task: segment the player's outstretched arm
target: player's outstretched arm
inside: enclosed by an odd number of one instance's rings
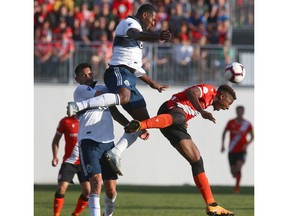
[[[158,92],[162,93],[160,92],[167,90],[165,89],[169,88],[169,85],[162,85],[158,83],[151,79],[149,75],[145,74],[140,77],[139,78],[144,82],[150,86],[152,88],[158,90]]]
[[[187,97],[188,99],[200,114],[201,114],[202,118],[207,119],[215,123],[216,123],[216,120],[210,112],[204,110],[201,106],[199,100],[201,93],[198,87],[192,87],[194,88],[190,88],[188,92],[187,90]]]
[[[139,31],[139,30],[134,28],[130,28],[127,32],[127,35],[131,38],[133,38],[140,41],[152,42],[163,41],[167,41],[171,40],[172,36],[172,34],[167,30],[163,30],[154,32],[146,31]]]

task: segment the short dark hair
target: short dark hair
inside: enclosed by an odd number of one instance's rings
[[[239,104],[236,108],[238,111],[238,109],[242,109],[244,112],[244,106],[240,105]]]
[[[226,84],[221,84],[223,85],[220,85],[217,91],[221,92],[225,92],[232,96],[232,97],[235,101],[237,99],[235,91],[234,92],[233,88]]]
[[[92,70],[92,66],[88,63],[79,63],[81,64],[77,65],[74,72],[75,72],[76,76],[85,68],[89,67],[90,69],[91,70]]]
[[[149,4],[144,4],[140,6],[137,12],[137,14],[142,14],[146,12],[146,13],[150,13],[152,14],[157,12],[155,7],[153,5]]]

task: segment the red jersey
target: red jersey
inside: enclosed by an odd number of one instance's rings
[[[247,134],[252,132],[253,129],[251,123],[245,119],[239,123],[236,118],[231,120],[227,123],[225,130],[230,131],[230,137],[229,148],[229,152],[235,153],[238,152],[246,152],[247,146]]]
[[[200,97],[198,98],[202,109],[205,109],[211,105],[216,95],[217,91],[217,90],[213,85],[207,84],[197,84],[199,85],[192,86],[186,89],[181,92],[174,94],[170,100],[168,102],[168,108],[171,109],[175,107],[178,107],[183,109],[186,115],[186,121],[187,121],[194,117],[198,114],[198,112],[188,99],[187,96],[187,91],[192,88],[197,86],[200,89],[201,93]]]
[[[79,121],[74,117],[76,116],[72,116],[70,117],[65,117],[61,119],[58,125],[57,129],[57,133],[60,135],[64,134],[65,142],[65,152],[63,158],[63,162],[65,162],[73,164],[80,164],[79,153],[78,145],[78,141],[77,136],[78,138]]]

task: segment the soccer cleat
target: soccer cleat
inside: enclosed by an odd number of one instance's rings
[[[75,115],[79,110],[78,106],[77,106],[76,102],[68,102],[67,109],[67,113],[69,117]]]
[[[207,215],[220,216],[234,216],[234,213],[227,210],[220,206],[218,203],[214,202],[215,203],[208,204],[206,210]]]
[[[124,127],[125,133],[131,133],[141,130],[141,124],[140,122],[136,120],[132,120],[132,121],[128,123],[129,124]]]
[[[121,171],[121,158],[115,154],[110,150],[109,150],[105,152],[104,155],[105,158],[108,162],[110,166],[114,171],[117,174],[121,176],[123,176],[122,172]]]

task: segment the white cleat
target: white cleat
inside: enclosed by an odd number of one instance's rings
[[[69,117],[75,115],[79,110],[78,106],[77,106],[76,102],[68,102],[67,109],[67,113]]]
[[[121,158],[115,154],[110,150],[109,150],[105,152],[104,155],[105,158],[108,162],[110,166],[114,171],[117,174],[121,176],[123,176],[122,172],[121,171]]]

